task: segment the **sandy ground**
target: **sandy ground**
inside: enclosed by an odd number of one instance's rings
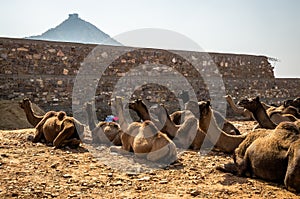
[[[231,155],[218,152],[201,153],[194,151],[179,151],[179,161],[171,166],[159,168],[159,165],[150,165],[131,156],[122,156],[110,153],[107,146],[93,147],[85,143],[78,149],[59,149],[55,150],[50,146],[39,143],[33,143],[27,139],[34,134],[34,129],[22,129],[20,130],[6,130],[0,131],[0,198],[194,198],[300,198],[300,196],[286,190],[283,185],[267,182],[257,179],[243,178],[219,171],[216,167],[232,161]],[[253,127],[253,122],[234,122],[243,133]]]

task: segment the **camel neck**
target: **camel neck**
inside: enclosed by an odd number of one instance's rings
[[[149,110],[136,110],[136,111],[138,115],[143,121],[150,120],[151,120],[150,115],[148,111]]]
[[[165,133],[169,136],[167,137],[174,138],[176,135],[177,130],[178,132],[179,127],[174,124],[169,117],[168,117],[165,122],[164,126],[161,131],[164,133]]]
[[[87,117],[89,128],[92,132],[93,128],[94,130],[96,126],[96,124],[91,110],[89,114],[88,112],[88,117]]]
[[[261,127],[268,129],[275,129],[277,125],[271,121],[270,117],[267,115],[266,111],[263,107],[261,103],[260,102],[255,110],[254,112],[253,110],[253,115],[254,117]]]
[[[230,135],[224,132],[217,126],[216,121],[213,115],[214,114],[212,114],[209,127],[207,133],[207,135],[209,139],[216,147],[220,149],[224,152],[230,153],[234,151],[234,149],[238,147],[241,142],[246,138],[246,135]]]
[[[24,109],[25,111],[26,117],[28,121],[31,125],[35,127],[42,119],[44,117],[35,115],[31,107],[28,107]]]

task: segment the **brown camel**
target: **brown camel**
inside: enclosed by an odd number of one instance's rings
[[[268,181],[273,181],[282,183],[284,182],[285,186],[290,190],[295,190],[299,192],[300,175],[299,171],[300,161],[300,138],[299,123],[295,122],[282,122],[273,130],[261,130],[261,132],[251,132],[235,151],[234,156],[234,165],[230,164],[226,165],[224,170],[243,176],[247,175],[251,177],[255,176]]]
[[[246,137],[247,136],[246,134],[240,135],[230,135],[221,130],[218,126],[212,110],[210,105],[210,101],[201,101],[197,104],[199,104],[200,114],[200,122],[199,120],[200,128],[205,132],[208,137],[209,140],[213,143],[215,143],[215,147],[226,153],[232,153]]]
[[[126,128],[125,132],[121,136],[122,147],[114,146],[111,147],[111,151],[121,153],[125,153],[132,152],[139,157],[145,158],[150,161],[164,163],[168,164],[172,163],[177,160],[177,155],[176,146],[168,136],[158,130],[156,126],[151,121],[147,120],[141,123],[139,122],[134,122],[128,125],[124,117],[123,108],[121,98],[116,97],[115,102],[115,106],[120,123],[122,128]]]
[[[246,120],[253,120],[254,118],[251,112],[248,110],[242,107],[236,105],[233,100],[231,95],[226,95],[225,98],[227,102],[235,113],[236,113],[243,116]]]
[[[238,101],[238,105],[243,107],[251,111],[255,119],[258,123],[258,127],[257,125],[255,128],[259,127],[269,129],[275,129],[278,123],[285,121],[290,121],[289,117],[285,116],[287,115],[276,114],[278,113],[271,114],[271,117],[268,115],[261,102],[260,101],[259,97],[258,96],[254,98],[244,99],[242,99],[239,103]],[[292,121],[296,121],[297,120],[296,118]],[[271,119],[273,118],[274,120]]]
[[[53,145],[56,149],[63,146],[68,146],[74,148],[78,147],[80,143],[79,133],[83,133],[85,127],[78,121],[75,118],[67,116],[65,112],[62,111],[58,112],[53,111],[49,111],[44,115],[42,120],[36,125],[36,134],[32,142],[40,142],[43,136],[45,138],[46,142]]]
[[[118,123],[114,122],[99,122],[97,125],[93,117],[92,104],[88,103],[85,106],[86,111],[87,115],[87,118],[90,130],[92,134],[92,143],[97,144],[103,143],[108,144],[112,143],[117,146],[121,146],[121,135],[123,132],[120,127]]]
[[[35,127],[43,118],[43,116],[40,116],[36,115],[32,109],[32,105],[29,99],[27,98],[26,98],[21,101],[20,102],[19,104],[20,106],[24,111],[26,115],[28,121],[31,125]]]

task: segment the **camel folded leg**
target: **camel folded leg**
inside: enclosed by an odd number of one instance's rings
[[[53,111],[47,112],[44,116],[42,120],[37,124],[35,128],[36,130],[35,136],[34,137],[32,141],[32,142],[37,143],[35,142],[39,142],[44,138],[43,129],[42,131],[43,127],[43,126],[47,120],[48,119],[56,115],[56,112]]]
[[[75,138],[69,139],[75,132],[75,127],[72,121],[68,122],[70,121],[66,122],[65,120],[64,124],[64,128],[62,129],[54,140],[53,143],[54,147],[57,148],[61,147],[62,145],[71,144],[73,143],[74,144],[78,146],[78,140],[75,144],[74,140]],[[80,139],[79,142],[80,144]]]

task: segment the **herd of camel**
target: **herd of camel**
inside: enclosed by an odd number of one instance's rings
[[[91,135],[92,144],[110,144],[110,151],[122,154],[134,153],[138,157],[145,158],[150,161],[169,164],[177,161],[177,148],[199,150],[204,147],[210,147],[223,152],[233,154],[233,162],[218,167],[219,170],[232,173],[239,176],[256,177],[269,181],[274,181],[284,184],[287,189],[294,192],[300,192],[300,97],[284,101],[281,106],[268,105],[260,101],[259,97],[241,99],[236,105],[230,95],[225,98],[235,112],[241,114],[245,119],[256,120],[257,124],[251,132],[241,133],[231,122],[227,120],[218,112],[212,109],[211,101],[201,101],[197,102],[189,101],[185,103],[185,110],[179,111],[169,114],[167,109],[162,105],[155,104],[149,107],[140,99],[130,102],[127,107],[136,112],[141,120],[128,123],[124,115],[124,108],[121,97],[116,97],[112,103],[118,117],[118,122],[101,122],[97,124],[92,111],[92,105],[88,103],[84,106]],[[85,126],[73,117],[68,116],[65,112],[48,111],[44,116],[38,116],[32,111],[30,99],[24,99],[20,103],[26,114],[27,119],[35,128],[35,135],[32,142],[45,142],[59,148],[65,146],[78,147],[83,139]]]

